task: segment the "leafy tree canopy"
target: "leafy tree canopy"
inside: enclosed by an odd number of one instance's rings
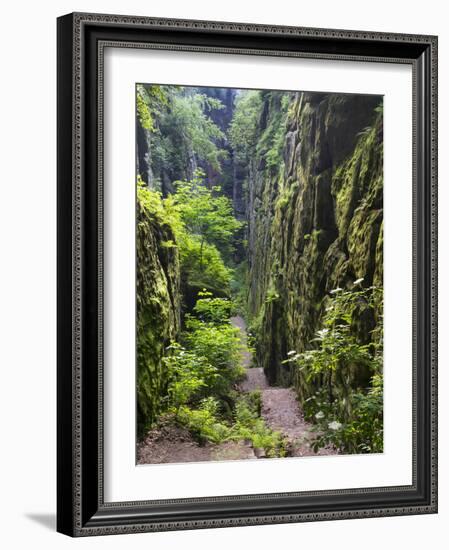
[[[138,83],[136,97],[137,105],[137,115],[140,123],[143,128],[151,132],[156,131],[155,120],[155,116],[159,115],[164,106],[168,106],[169,96],[163,86],[145,86]]]
[[[137,113],[139,122],[142,127],[150,132],[151,146],[151,166],[156,179],[160,179],[164,173],[171,180],[181,177],[190,177],[192,172],[186,172],[186,167],[195,168],[200,163],[206,163],[217,172],[221,172],[221,163],[227,156],[227,152],[220,146],[226,139],[224,134],[210,117],[211,111],[220,110],[225,107],[220,100],[197,92],[195,88],[186,88],[178,86],[167,86],[137,85]]]
[[[243,162],[247,162],[254,153],[257,143],[259,130],[258,125],[262,107],[262,99],[260,91],[253,90],[243,91],[236,97],[234,115],[230,126],[229,133],[230,141],[238,159]]]
[[[229,252],[232,238],[242,225],[234,216],[232,204],[229,198],[220,194],[220,186],[209,188],[205,185],[202,171],[197,171],[194,178],[190,181],[176,182],[176,191],[175,198],[180,210],[181,216],[189,232],[199,237],[200,241],[215,245],[224,252]]]

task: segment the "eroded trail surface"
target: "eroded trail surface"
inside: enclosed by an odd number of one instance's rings
[[[212,461],[241,459],[257,459],[251,444],[242,441],[236,442],[231,441],[220,444],[211,444],[199,445],[186,429],[172,425],[160,426],[151,430],[137,448],[137,464],[155,464]]]
[[[311,425],[304,420],[304,416],[296,399],[295,391],[291,388],[270,387],[262,368],[251,368],[252,357],[250,353],[246,352],[250,357],[245,356],[242,362],[246,369],[247,378],[240,386],[242,391],[246,392],[261,390],[261,400],[262,404],[261,415],[269,427],[284,434],[289,443],[289,456],[307,456],[336,454],[334,449],[321,449],[316,453],[312,450],[311,445],[315,435],[311,430]],[[238,316],[231,318],[231,323],[240,329],[242,340],[246,340],[246,326],[243,317]]]
[[[240,391],[245,392],[260,390],[261,394],[261,416],[270,428],[283,434],[288,439],[288,456],[298,457],[337,454],[334,449],[320,449],[316,454],[312,449],[311,444],[315,436],[309,423],[305,421],[303,413],[299,406],[293,388],[270,387],[262,368],[252,367],[252,355],[246,345],[247,338],[245,321],[241,316],[231,318],[231,324],[239,329],[242,342],[241,363],[246,369],[246,378],[240,385]],[[151,430],[137,448],[137,463],[142,464],[151,464],[193,462],[260,458],[249,442],[240,441],[236,442],[231,441],[219,444],[208,443],[200,446],[186,429],[170,424],[159,426]]]

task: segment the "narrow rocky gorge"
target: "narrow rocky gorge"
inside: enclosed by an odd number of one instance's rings
[[[138,436],[137,459],[140,464],[151,463],[266,458],[263,443],[279,431],[283,440],[264,444],[276,456],[297,457],[340,453],[334,443],[313,444],[320,435],[315,421],[329,414],[329,424],[337,427],[352,420],[354,394],[369,395],[377,375],[376,407],[381,407],[381,368],[374,360],[381,351],[383,263],[383,113],[381,96],[308,92],[247,91],[216,88],[187,89],[179,87],[148,86],[141,89],[142,113],[138,98],[137,171],[139,175],[137,209],[137,409]],[[191,369],[207,361],[223,374],[238,381],[218,390],[208,404],[203,382],[195,379],[185,395],[199,395],[180,406],[173,407],[174,384],[182,377],[185,358],[192,356]],[[343,320],[351,329],[344,333],[353,348],[316,372],[299,363],[307,352],[319,350],[319,335],[340,327]],[[260,437],[251,439],[236,419],[241,404],[249,408],[242,417],[256,413]],[[235,346],[229,324],[237,330],[241,345],[238,360],[230,347]],[[330,321],[329,310],[346,304],[351,310]],[[353,449],[370,447],[364,441],[355,443]],[[218,211],[224,218],[219,223],[213,218]],[[200,310],[214,306],[230,310]],[[382,415],[377,413],[376,421],[382,427]],[[353,292],[354,302],[343,302]],[[199,425],[208,418],[207,430]],[[346,295],[338,303],[338,292]],[[178,365],[169,358],[177,356]],[[317,398],[315,409],[309,405]],[[181,193],[188,188],[191,196]]]

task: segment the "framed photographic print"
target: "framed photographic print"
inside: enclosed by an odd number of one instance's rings
[[[437,512],[437,282],[436,277],[437,37],[78,13],[58,18],[58,532],[78,536],[426,513]]]

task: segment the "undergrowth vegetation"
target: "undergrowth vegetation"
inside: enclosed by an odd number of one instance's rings
[[[243,380],[245,372],[240,363],[242,342],[238,335],[239,330],[230,324],[230,317],[234,306],[230,300],[214,297],[210,292],[202,291],[192,314],[187,317],[186,328],[181,337],[183,344],[174,343],[169,346],[163,361],[168,373],[169,378],[166,415],[164,421],[169,418],[187,428],[200,443],[222,443],[228,441],[249,441],[254,448],[262,449],[267,457],[286,456],[286,445],[281,433],[269,429],[260,415],[261,409],[260,392],[241,394],[237,389],[237,384]]]
[[[204,288],[223,294],[228,294],[233,270],[225,264],[224,255],[233,253],[232,236],[241,228],[241,223],[233,217],[231,202],[227,197],[220,195],[220,189],[217,185],[211,190],[204,185],[202,170],[198,170],[192,180],[176,182],[176,191],[164,197],[160,191],[149,189],[139,177],[138,182],[138,200],[151,216],[155,216],[160,224],[169,226],[176,238],[162,243],[166,248],[178,247],[181,264],[181,273],[184,284],[190,289],[198,290]]]
[[[338,288],[331,291],[323,319],[323,325],[310,343],[310,349],[302,353],[291,350],[288,358],[283,362],[294,366],[294,376],[298,385],[304,380],[317,388],[316,393],[304,400],[304,410],[306,418],[315,423],[317,436],[313,443],[315,450],[330,444],[345,453],[370,453],[383,451],[383,391],[382,346],[382,317],[380,313],[382,304],[382,289],[373,286],[366,288],[362,288],[363,279],[358,279],[350,290]],[[357,325],[361,312],[367,310],[375,311],[378,317],[376,327],[371,339],[363,344],[357,334]],[[356,383],[364,378],[369,382],[361,387]]]
[[[286,444],[281,434],[268,428],[260,415],[260,394],[241,394],[237,387],[246,374],[241,364],[242,342],[239,329],[231,325],[230,317],[243,307],[245,298],[235,290],[241,285],[235,283],[231,293],[231,281],[235,281],[234,271],[229,265],[233,250],[232,237],[243,225],[234,217],[229,199],[221,194],[219,186],[208,188],[204,182],[204,174],[199,169],[192,180],[175,182],[175,191],[164,197],[160,191],[149,189],[142,180],[138,179],[138,201],[149,217],[155,218],[160,226],[169,227],[172,238],[161,243],[164,249],[178,249],[181,277],[185,295],[195,296],[194,302],[184,314],[183,329],[178,338],[165,348],[162,363],[167,383],[164,397],[156,415],[146,426],[146,431],[160,422],[166,424],[172,422],[186,428],[200,444],[233,441],[244,441],[263,451],[265,456],[285,456]],[[245,266],[240,264],[236,271],[239,279],[245,276]],[[138,341],[138,349],[145,350],[142,339]],[[236,301],[230,298],[232,293],[237,297]]]

